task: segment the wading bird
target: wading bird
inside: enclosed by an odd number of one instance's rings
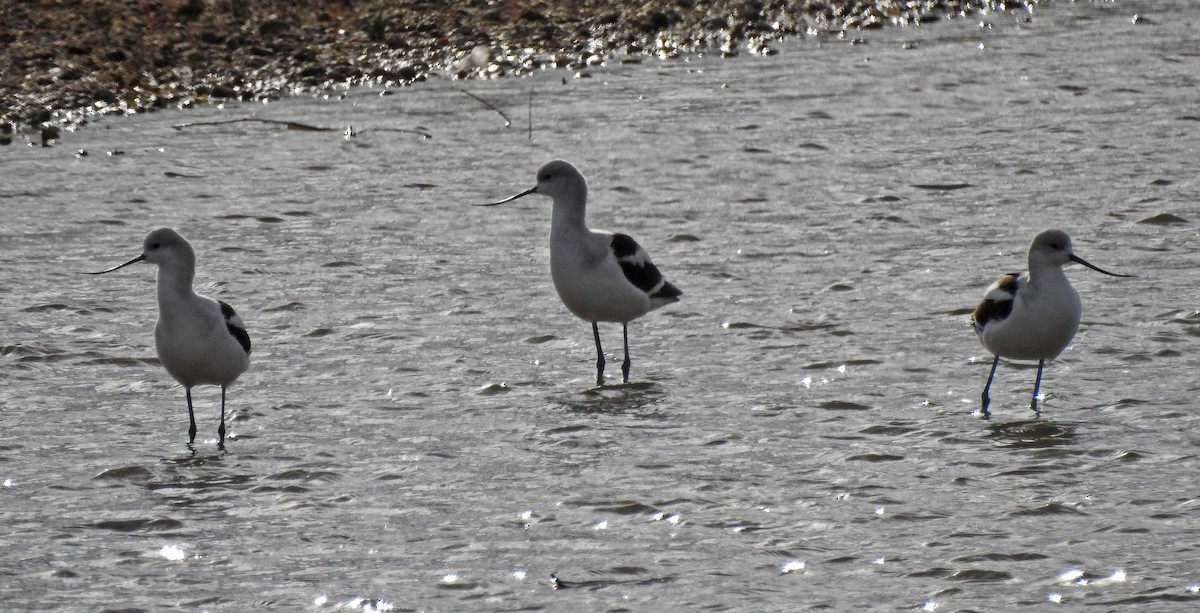
[[[585,224],[587,183],[582,174],[566,161],[556,160],[543,165],[537,173],[537,182],[534,187],[503,200],[478,206],[495,206],[532,194],[551,197],[553,204],[550,244],[551,276],[556,290],[564,305],[576,316],[591,323],[597,351],[597,385],[603,385],[605,361],[598,328],[598,322],[622,323],[624,344],[623,381],[628,383],[631,364],[629,353],[628,323],[662,306],[678,301],[682,292],[666,280],[644,250],[629,235],[589,229]]]
[[[125,263],[103,271],[88,274],[98,275],[112,272],[138,262],[145,262],[158,265],[157,286],[159,318],[155,328],[155,344],[160,361],[169,374],[184,386],[190,420],[189,445],[193,445],[197,429],[192,404],[191,389],[197,385],[219,385],[221,389],[221,421],[218,430],[218,447],[224,450],[226,389],[249,367],[251,342],[241,319],[229,304],[195,293],[192,286],[195,272],[195,254],[192,247],[185,238],[171,228],[153,230],[144,240],[142,254]]]
[[[1045,362],[1056,358],[1069,344],[1077,332],[1081,316],[1080,299],[1062,269],[1065,264],[1075,262],[1107,275],[1121,277],[1130,276],[1107,272],[1089,263],[1073,253],[1071,238],[1062,230],[1045,230],[1034,238],[1028,251],[1028,272],[1006,274],[989,287],[983,299],[971,315],[970,321],[984,347],[995,356],[988,379],[982,394],[982,414],[987,418],[990,399],[988,393],[1000,358],[1038,361],[1038,370],[1030,408],[1038,413],[1039,390]]]

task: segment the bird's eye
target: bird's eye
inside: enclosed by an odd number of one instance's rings
[[[156,242],[152,244],[151,244],[150,248],[153,250],[156,250],[160,248],[160,243]]]

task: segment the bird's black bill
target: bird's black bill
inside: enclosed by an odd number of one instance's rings
[[[1071,260],[1084,266],[1096,271],[1110,276],[1119,277],[1132,277],[1133,275],[1118,274],[1109,272],[1091,264],[1083,259],[1073,254],[1070,257]]]
[[[506,203],[521,198],[530,194],[536,193],[536,187],[535,187],[500,201],[492,203],[486,203],[476,204],[473,206],[493,206]]]
[[[140,255],[135,258],[127,262],[103,271],[95,272],[85,272],[81,274],[97,275],[112,272],[125,267],[144,260],[146,256]]]

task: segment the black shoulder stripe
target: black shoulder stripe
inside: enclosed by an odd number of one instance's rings
[[[251,341],[247,332],[244,328],[238,327],[231,324],[227,324],[228,331],[237,339],[239,343],[248,355],[251,353]]]
[[[1015,296],[1019,288],[1018,280],[1021,274],[1020,272],[1014,272],[1006,275],[998,281],[998,287],[1006,291]]]
[[[986,298],[976,307],[971,316],[971,322],[977,332],[982,330],[988,322],[1003,320],[1010,315],[1019,287],[1020,272],[1006,274],[998,280],[991,291],[999,290],[1008,294],[1007,298],[997,300]]]
[[[612,238],[611,247],[616,258],[620,259],[630,257],[634,255],[639,251],[640,247],[633,238],[627,235],[619,233],[615,233]]]
[[[646,253],[634,239],[626,234],[614,233],[611,242],[611,249],[627,280],[645,293],[655,292],[650,297],[661,298],[672,298],[682,294],[677,288],[666,282],[658,268],[653,264]]]
[[[625,261],[618,262],[627,280],[640,289],[645,292],[649,292],[657,286],[663,278],[660,272],[654,264],[647,262],[643,265]]]
[[[669,282],[664,282],[663,286],[658,291],[651,294],[652,298],[677,298],[682,295],[682,291]]]
[[[247,354],[251,354],[251,340],[246,330],[241,326],[233,324],[232,320],[237,317],[236,311],[228,304],[222,301],[218,301],[223,316],[226,322],[227,328],[229,332],[239,343]]]
[[[1000,301],[988,300],[984,300],[977,307],[972,314],[972,322],[977,331],[983,329],[988,322],[1002,320],[1008,317],[1011,312],[1014,300],[1004,300]]]

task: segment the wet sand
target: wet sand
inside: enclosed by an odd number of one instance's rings
[[[998,9],[1025,10],[1037,0],[896,0],[804,2],[721,0],[717,2],[598,0],[570,4],[529,0],[502,2],[393,2],[386,0],[346,0],[300,3],[283,0],[102,0],[16,1],[0,7],[0,22],[8,24],[0,38],[0,130],[5,136],[22,129],[43,130],[43,144],[54,139],[58,126],[83,124],[93,115],[134,112],[231,99],[269,99],[295,93],[320,93],[357,85],[402,86],[442,73],[458,79],[526,73],[546,66],[580,69],[620,56],[631,62],[645,56],[667,57],[696,52],[773,54],[772,42],[795,36],[853,36],[856,30],[895,25],[903,26]]]

